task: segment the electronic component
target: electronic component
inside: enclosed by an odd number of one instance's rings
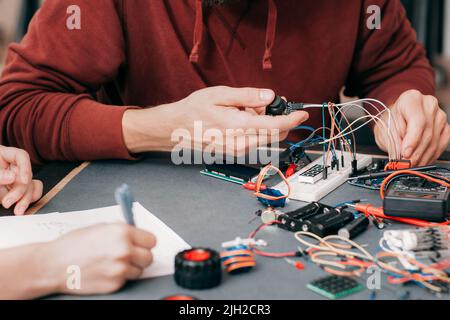
[[[364,216],[360,216],[351,222],[346,226],[342,228],[338,231],[338,235],[345,238],[349,239],[353,239],[369,228],[370,222],[369,218]]]
[[[296,269],[301,271],[305,269],[305,267],[303,263],[299,261],[294,260],[287,258],[285,258],[285,261],[289,264],[296,268]]]
[[[174,273],[175,282],[181,287],[194,290],[198,290],[212,288],[217,286],[221,283],[222,275],[220,256],[217,252],[211,249],[201,248],[192,248],[178,253],[175,258],[175,275]]]
[[[239,184],[244,184],[250,182],[254,182],[258,175],[259,175],[260,169],[244,165],[232,164],[213,164],[211,165],[205,165],[205,169],[201,173],[208,176],[227,181]]]
[[[268,199],[264,197],[258,196],[258,201],[262,203],[264,205],[268,207],[278,208],[279,207],[285,207],[288,198],[284,198],[284,194],[279,191],[280,190],[269,188],[260,191],[260,194],[270,197],[274,197],[276,199]]]
[[[347,152],[342,152],[347,165],[343,167],[341,166],[339,171],[328,168],[327,173],[327,178],[325,181],[322,174],[314,178],[315,182],[311,183],[301,182],[305,177],[300,178],[301,175],[311,169],[317,166],[321,166],[323,169],[323,159],[319,158],[306,166],[287,179],[290,185],[290,199],[307,202],[311,202],[318,201],[324,197],[344,183],[352,172],[351,164],[353,157]],[[372,158],[366,155],[356,154],[357,162],[359,169],[366,167],[372,162]],[[287,194],[287,187],[284,182],[275,186],[276,189],[280,190],[283,194]],[[328,161],[327,166],[331,166],[332,156]]]
[[[385,195],[383,204],[384,212],[388,216],[420,219],[435,222],[441,222],[446,220],[449,212],[450,194],[449,188],[434,182],[429,181],[421,177],[405,175],[396,177],[388,186]],[[446,171],[444,178],[450,179],[450,171]]]
[[[311,232],[319,236],[324,237],[328,235],[335,234],[343,227],[350,222],[354,220],[354,215],[347,211],[343,211],[339,212],[330,209],[327,213],[327,209],[325,208],[323,213],[312,217],[306,220],[302,227],[302,230]]]
[[[307,283],[307,288],[317,293],[330,299],[337,299],[345,297],[358,292],[364,289],[364,286],[359,283],[355,280],[349,277],[344,277],[338,276],[332,275],[334,276],[329,276],[315,280],[308,284]]]
[[[419,259],[444,259],[450,257],[450,241],[449,237],[450,227],[442,227],[440,228],[428,228],[384,231],[383,237],[380,241],[380,246],[386,251],[391,251],[396,252]],[[410,264],[409,264],[404,267],[412,268]]]
[[[221,260],[227,272],[231,274],[235,274],[247,272],[256,266],[256,262],[254,258],[254,254],[250,251],[248,246],[242,245],[236,245],[238,246],[229,247],[224,251],[220,254]]]
[[[274,221],[278,221],[278,218],[282,212],[275,209],[271,207],[269,207],[266,209],[261,211],[261,212],[260,216],[263,223],[266,224],[270,223]]]
[[[303,172],[299,175],[298,180],[301,183],[306,183],[313,184],[322,178],[323,173],[324,169],[323,165],[321,165],[317,164],[307,170]]]
[[[288,115],[293,112],[296,111],[302,110],[304,105],[302,103],[298,103],[288,102],[279,96],[275,96],[274,100],[270,105],[266,107],[266,115],[279,116],[284,115]]]
[[[411,168],[411,161],[409,160],[392,160],[387,163],[384,169],[385,170],[395,170],[393,171],[409,169]]]
[[[383,166],[386,166],[382,164],[386,161],[378,160],[368,167],[366,169],[366,173],[361,175],[351,177],[347,179],[349,184],[355,186],[364,188],[372,190],[379,190],[384,179],[388,176],[396,171],[395,170],[381,171]],[[423,167],[412,168],[408,170],[422,172],[434,175],[445,175],[445,171],[449,171],[444,168],[439,168],[435,166],[425,166]]]
[[[341,210],[315,202],[291,212],[278,215],[279,228],[293,232],[304,231],[309,231],[321,237],[337,233],[339,229],[343,227],[354,220],[354,215],[350,212],[343,210]]]

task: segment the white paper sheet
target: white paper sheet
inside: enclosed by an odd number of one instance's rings
[[[9,248],[32,243],[53,241],[63,234],[81,228],[97,224],[106,223],[125,222],[119,206],[107,207],[89,210],[64,213],[54,213],[39,215],[19,217],[4,217],[0,218],[0,249]],[[150,231],[157,237],[157,246],[152,250],[154,257],[154,263],[144,271],[142,278],[148,278],[169,275],[174,273],[174,258],[177,253],[190,247],[187,243],[165,224],[147,210],[140,203],[135,202],[133,206],[136,226],[144,230]]]

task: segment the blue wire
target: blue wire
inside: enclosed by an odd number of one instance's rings
[[[325,121],[325,102],[322,106],[322,113],[323,133],[323,137],[318,136],[314,136],[309,139],[306,139],[302,141],[296,143],[288,141],[287,142],[290,146],[290,150],[292,151],[296,148],[302,147],[306,142],[310,142],[312,143],[316,142],[325,141],[326,140]],[[315,132],[317,130],[313,128],[314,127],[304,125],[300,125],[292,130],[306,130],[311,132]],[[332,145],[331,153],[332,151],[333,159],[337,159],[336,151],[334,147]],[[325,152],[328,146],[328,144],[324,144],[323,147],[323,151]],[[325,159],[325,155],[323,155],[324,161]]]
[[[354,202],[352,201],[350,202],[343,202],[335,205],[334,207],[337,208],[344,206],[348,204],[352,204]]]
[[[303,125],[299,126],[291,130],[307,130],[313,132],[315,132],[315,129],[313,127],[309,126],[308,126]]]

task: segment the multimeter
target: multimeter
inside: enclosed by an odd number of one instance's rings
[[[434,222],[443,222],[448,218],[450,205],[450,191],[448,187],[432,182],[420,177],[414,176],[401,176],[390,184],[386,192],[383,204],[385,214],[389,216],[407,218],[414,218]],[[450,171],[441,171],[440,175],[450,180]]]

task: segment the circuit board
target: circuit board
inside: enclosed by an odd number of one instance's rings
[[[359,187],[372,190],[379,190],[382,184],[386,177],[379,177],[377,178],[365,178],[349,180],[348,183],[349,184],[353,186]],[[445,168],[435,168],[437,169],[432,169],[424,171],[418,171],[428,174],[437,176],[441,176],[445,178],[450,179],[450,170],[449,170]]]

